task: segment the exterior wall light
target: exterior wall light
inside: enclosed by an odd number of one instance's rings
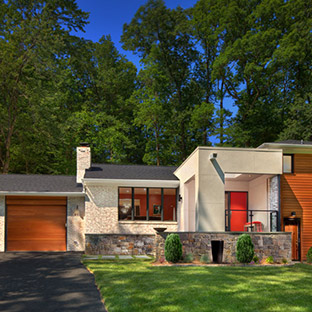
[[[180,193],[179,195],[178,200],[180,203],[182,201],[182,197]]]
[[[212,153],[209,155],[209,159],[211,160],[213,160],[217,159],[217,153]]]
[[[296,217],[296,212],[294,211],[292,212],[291,213],[291,217]]]

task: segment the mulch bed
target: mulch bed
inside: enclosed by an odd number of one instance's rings
[[[265,263],[255,264],[251,264],[231,263],[221,263],[223,264],[211,263],[205,264],[198,261],[194,261],[191,263],[170,263],[166,261],[164,262],[155,262],[151,264],[154,266],[175,266],[188,267],[186,266],[197,267],[203,266],[212,267],[226,267],[230,266],[235,267],[261,267],[266,266],[271,267],[292,266],[296,264],[292,262],[285,264],[277,263],[271,264]]]

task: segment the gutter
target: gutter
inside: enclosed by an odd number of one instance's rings
[[[75,197],[85,197],[86,194],[82,192],[36,192],[32,191],[28,192],[22,191],[0,191],[0,195],[8,195],[6,196],[12,195],[31,196],[53,196],[58,197],[56,196],[62,197],[60,196]]]
[[[134,187],[138,186],[147,187],[172,187],[176,188],[180,186],[180,181],[178,180],[150,180],[128,179],[106,179],[84,178],[83,180],[83,184],[87,186],[88,185],[108,185],[106,184],[122,186]]]

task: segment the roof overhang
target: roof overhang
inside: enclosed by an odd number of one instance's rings
[[[79,192],[37,192],[13,191],[0,191],[0,197],[1,195],[6,196],[12,195],[17,196],[17,195],[26,196],[46,196],[65,197],[63,196],[70,197],[84,197],[85,195],[85,193]]]
[[[89,185],[114,185],[132,187],[168,187],[175,188],[179,187],[180,183],[180,181],[176,180],[149,180],[127,179],[94,179],[84,178],[83,181],[84,185],[88,186]]]
[[[311,154],[312,152],[312,145],[302,144],[294,144],[280,143],[276,143],[272,142],[274,143],[264,143],[259,146],[258,149],[282,149],[284,153],[292,153],[307,154]]]

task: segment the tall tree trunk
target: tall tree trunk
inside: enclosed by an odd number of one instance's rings
[[[220,135],[220,145],[222,146],[224,142],[224,119],[223,104],[224,96],[223,92],[224,84],[223,78],[221,83],[220,102]]]

